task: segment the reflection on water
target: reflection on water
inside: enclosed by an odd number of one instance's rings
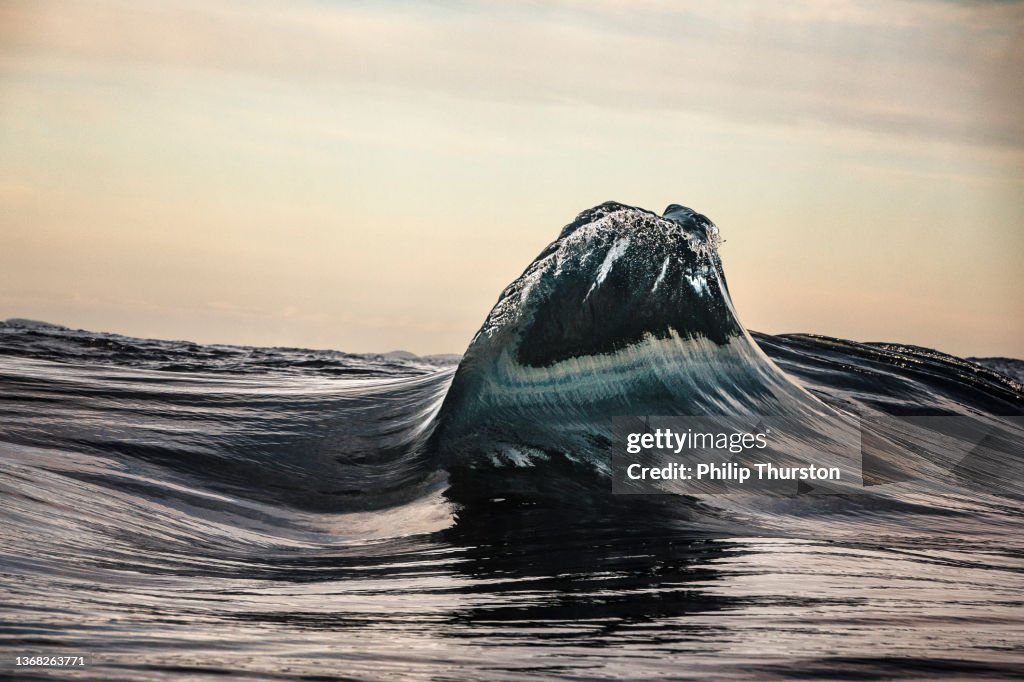
[[[992,553],[980,558],[969,548],[935,542],[899,546],[818,540],[714,536],[655,520],[565,517],[561,511],[496,507],[464,511],[454,526],[433,534],[347,546],[249,548],[249,553],[202,551],[202,561],[154,553],[99,569],[70,562],[44,571],[26,559],[5,566],[7,614],[2,631],[5,651],[81,653],[89,662],[81,673],[95,679],[234,674],[265,679],[292,679],[401,676],[429,678],[515,677],[556,674],[577,677],[757,677],[819,675],[834,678],[839,667],[854,678],[979,673],[1008,676],[1020,672],[1024,579],[1017,555]],[[35,669],[23,679],[44,675]]]

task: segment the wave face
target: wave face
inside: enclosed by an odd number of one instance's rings
[[[1021,532],[1024,388],[1008,374],[1022,364],[1002,357],[990,367],[922,348],[799,335],[772,336],[745,331],[728,296],[714,223],[689,209],[673,205],[661,216],[615,203],[582,212],[501,296],[461,361],[399,353],[361,355],[290,348],[255,348],[135,339],[20,320],[0,324],[0,580],[2,672],[19,680],[60,677],[60,671],[9,667],[16,655],[83,655],[88,663],[74,675],[94,680],[410,678],[468,679],[605,678],[773,679],[777,678],[1020,677],[1024,672],[1017,633],[1024,627],[1024,537]],[[966,451],[948,433],[925,437],[896,421],[867,428],[873,458],[900,471],[942,463],[950,477],[891,483],[845,495],[771,498],[750,503],[664,496],[627,502],[610,494],[607,454],[610,415],[786,414],[826,422],[837,415],[962,418],[1003,435]],[[989,482],[979,488],[960,485],[962,477]]]
[[[832,411],[792,381],[767,358],[738,319],[729,295],[718,251],[719,231],[710,218],[674,203],[662,215],[612,202],[582,212],[503,293],[469,346],[442,407],[434,442],[454,477],[460,496],[505,496],[522,493],[522,477],[550,478],[554,460],[579,471],[553,474],[563,486],[587,481],[606,498],[606,481],[609,468],[610,418],[619,415],[747,415],[790,414],[812,419]],[[561,498],[570,497],[560,485],[549,492]],[[484,470],[503,467],[504,474],[487,477]],[[544,469],[541,473],[523,472],[524,467]]]

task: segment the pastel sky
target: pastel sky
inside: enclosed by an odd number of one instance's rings
[[[747,327],[768,332],[813,332],[855,339],[914,343],[962,355],[1024,355],[1024,3],[839,0],[749,1],[333,2],[86,0],[70,2],[4,0],[0,5],[0,317],[29,317],[95,330],[196,341],[383,351],[400,348],[422,353],[462,351],[501,291],[580,210],[609,199],[661,211],[669,202],[688,205],[714,219],[726,240],[721,253],[737,309]]]

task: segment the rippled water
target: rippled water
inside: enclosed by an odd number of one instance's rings
[[[658,678],[721,679],[1018,676],[1024,674],[1024,542],[1019,495],[905,490],[882,505],[870,497],[809,498],[737,513],[690,501],[607,498],[605,505],[573,501],[569,487],[563,504],[451,499],[446,474],[423,444],[454,371],[444,362],[306,351],[195,346],[59,330],[0,327],[0,517],[3,672],[17,679],[379,679]],[[845,364],[897,380],[958,386],[962,402],[1021,400],[1013,384],[965,362],[952,374],[947,359],[919,360],[915,375],[901,368],[919,351],[799,337],[757,337],[784,370],[837,403],[866,397],[854,380],[834,380]],[[86,666],[68,669],[14,666],[16,655],[83,655]],[[894,394],[874,391],[878,405]]]

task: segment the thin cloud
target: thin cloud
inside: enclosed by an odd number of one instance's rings
[[[385,6],[233,4],[177,3],[173,6],[114,2],[60,6],[50,3],[16,4],[0,10],[0,68],[10,69],[21,60],[44,57],[116,71],[122,65],[222,71],[363,92],[404,90],[411,97],[438,92],[457,97],[521,103],[590,105],[616,109],[652,109],[700,112],[734,120],[800,125],[808,120],[893,134],[953,138],[975,144],[1024,146],[1024,122],[1018,114],[1024,102],[1024,7],[1019,3],[813,2],[766,6],[760,3],[662,3],[566,2],[527,6],[492,3],[446,6],[401,3]]]

